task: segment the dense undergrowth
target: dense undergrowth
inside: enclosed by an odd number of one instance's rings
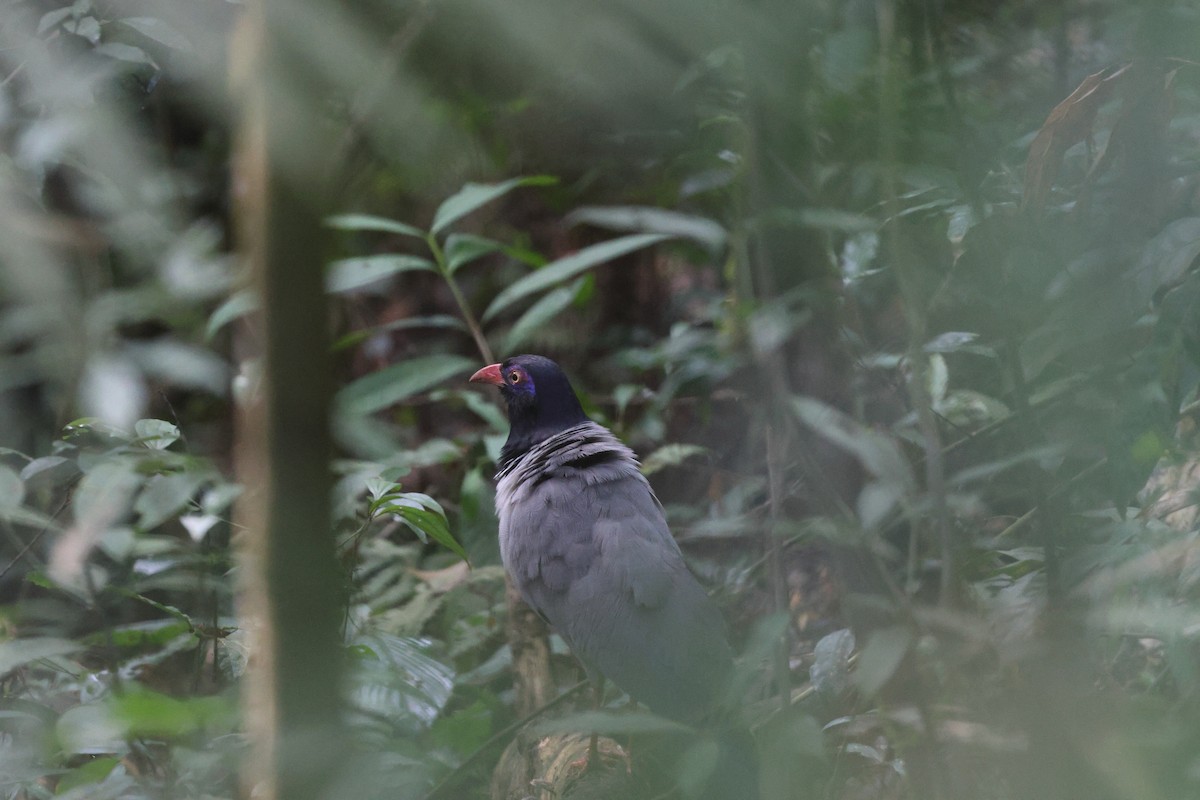
[[[1192,3],[1019,2],[719,4],[698,21],[690,4],[572,6],[589,24],[534,4],[379,2],[339,15],[314,2],[311,48],[341,55],[304,88],[338,145],[330,155],[328,321],[340,378],[331,420],[337,448],[333,523],[344,595],[344,734],[353,744],[338,796],[484,798],[501,749],[520,732],[490,480],[507,425],[495,400],[464,381],[483,362],[524,351],[551,354],[571,373],[587,410],[637,449],[693,569],[721,603],[743,657],[744,711],[764,753],[766,798],[1175,798],[1196,795],[1200,781],[1196,423],[1200,364],[1200,71],[1193,58],[1200,22]],[[242,797],[237,774],[247,752],[238,691],[256,656],[238,605],[237,502],[258,490],[234,475],[234,414],[259,391],[254,312],[260,307],[235,252],[237,176],[228,163],[235,120],[225,66],[240,80],[236,6],[214,0],[166,10],[125,3],[8,1],[0,25],[0,637],[0,793],[9,798]],[[563,692],[580,680],[572,657],[552,638],[552,675]],[[674,779],[705,768],[686,756]]]

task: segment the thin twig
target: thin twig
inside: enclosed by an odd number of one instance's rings
[[[1041,502],[1030,509],[998,534],[996,538],[1004,538],[1028,523],[1038,512],[1042,510],[1046,502],[1059,496],[1072,486],[1079,482],[1107,464],[1107,457],[1102,457],[1050,491],[1044,494]]]
[[[22,560],[27,553],[35,546],[42,537],[50,528],[50,524],[47,524],[17,553],[9,564],[0,571],[0,579],[4,578],[18,562]],[[68,503],[68,499],[64,499],[58,508],[50,518],[52,522],[66,507]]]
[[[770,566],[770,579],[775,613],[787,614],[789,609],[786,572],[783,557],[784,542],[778,531],[783,515],[783,471],[781,462],[780,443],[776,441],[776,431],[769,424],[766,429],[766,456],[767,462],[770,523],[767,536],[767,556]],[[789,663],[791,640],[791,623],[790,618],[776,646],[774,671],[782,708],[786,708],[789,703],[791,681]]]
[[[488,751],[500,742],[508,739],[512,734],[540,716],[563,704],[567,700],[592,683],[587,679],[580,681],[549,702],[502,729],[492,736],[469,756],[423,798],[423,800],[432,800],[457,781],[459,775],[468,769]]]
[[[495,358],[483,332],[481,325],[468,304],[450,270],[443,251],[434,234],[430,232],[426,237],[426,243],[434,257],[437,270],[449,288],[462,316],[470,331],[480,354],[486,363],[493,363]]]

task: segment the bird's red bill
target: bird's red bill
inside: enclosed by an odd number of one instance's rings
[[[479,370],[470,377],[470,382],[476,382],[487,383],[497,385],[504,385],[504,380],[501,374],[501,364],[492,364]]]

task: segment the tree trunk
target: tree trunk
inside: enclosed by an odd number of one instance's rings
[[[252,55],[254,67],[243,70],[241,137],[234,185],[238,187],[240,249],[250,267],[263,311],[258,321],[262,382],[246,396],[238,421],[238,473],[247,490],[238,510],[242,564],[241,607],[243,622],[253,633],[254,646],[244,694],[247,725],[255,749],[245,774],[246,794],[262,800],[305,800],[325,795],[342,759],[344,737],[336,731],[341,681],[341,602],[330,519],[330,382],[324,287],[321,187],[315,185],[323,147],[312,126],[313,68],[280,34],[293,29],[296,15],[305,13],[305,4],[287,0],[258,0],[247,17],[232,56]]]

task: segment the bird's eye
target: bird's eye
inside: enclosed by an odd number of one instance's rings
[[[512,384],[516,384],[520,382],[521,378],[521,374],[515,370],[509,373],[509,380]]]

